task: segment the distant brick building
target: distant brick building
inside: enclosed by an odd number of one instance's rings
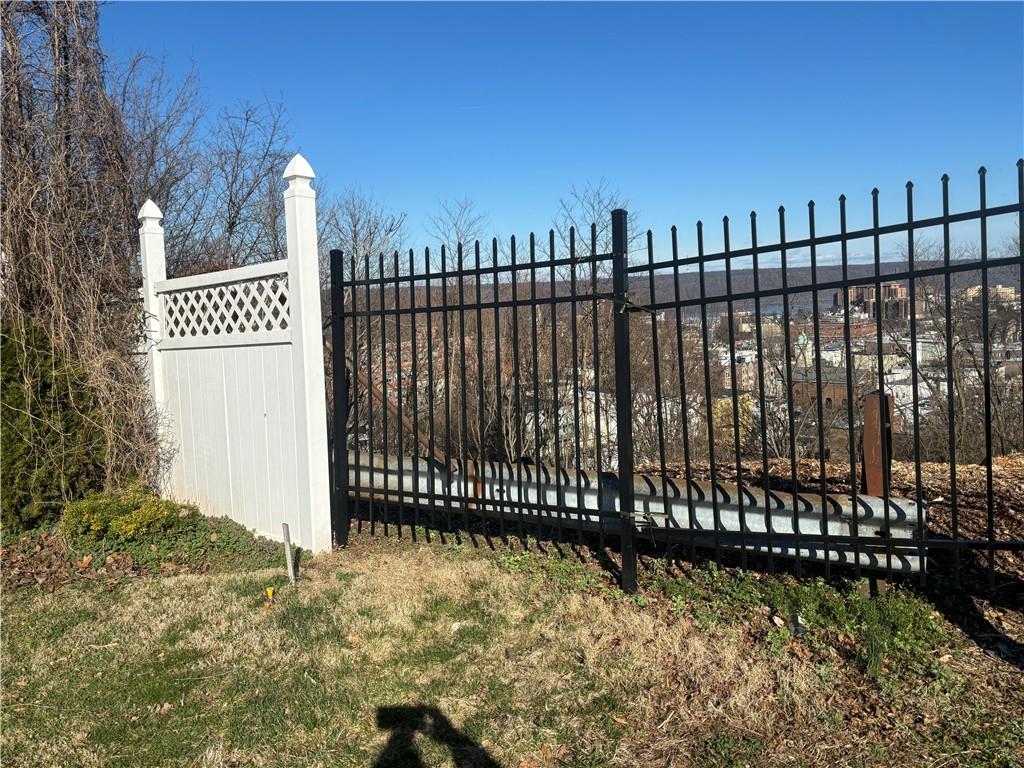
[[[908,320],[910,315],[909,289],[900,283],[883,283],[880,287],[881,318],[895,320]],[[850,307],[866,314],[869,318],[874,319],[878,316],[878,310],[879,300],[876,294],[876,288],[872,285],[852,286],[847,289]],[[844,307],[842,290],[838,290],[833,295],[833,311],[839,311]]]

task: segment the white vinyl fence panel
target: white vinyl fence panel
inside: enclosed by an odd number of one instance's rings
[[[149,361],[153,396],[175,453],[162,490],[169,497],[198,504],[204,514],[229,517],[263,535],[281,539],[281,522],[288,522],[293,542],[317,552],[331,547],[323,349],[316,233],[315,193],[309,184],[315,174],[302,156],[295,155],[284,174],[288,184],[285,196],[288,259],[167,281],[160,210],[149,200],[140,211],[140,239],[149,340]]]

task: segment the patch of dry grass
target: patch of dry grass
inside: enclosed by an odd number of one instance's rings
[[[953,636],[923,653],[936,655],[933,671],[873,679],[825,629],[798,642],[774,626],[768,608],[736,588],[737,599],[726,606],[695,592],[690,611],[652,586],[638,599],[625,598],[594,565],[439,545],[358,538],[350,549],[311,560],[296,587],[287,587],[278,570],[136,579],[114,589],[17,590],[3,596],[3,764],[8,765],[371,765],[378,756],[401,765],[401,745],[417,750],[426,765],[487,765],[479,746],[499,765],[748,765],[924,763],[1010,765],[1024,742],[1019,675]],[[271,584],[279,590],[266,608],[262,590]]]

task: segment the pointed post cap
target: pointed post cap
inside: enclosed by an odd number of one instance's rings
[[[157,205],[151,199],[147,199],[138,212],[138,218],[140,221],[149,220],[155,220],[158,222],[163,218],[163,214]]]
[[[292,157],[284,172],[283,177],[287,182],[293,179],[304,179],[311,180],[315,178],[315,174],[312,168],[306,159],[301,154],[297,154]]]

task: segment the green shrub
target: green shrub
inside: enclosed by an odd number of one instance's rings
[[[195,506],[158,498],[145,490],[130,490],[115,494],[93,494],[65,505],[59,528],[80,557],[86,552],[92,553],[98,565],[110,554],[116,552],[131,554],[134,566],[147,571],[158,571],[169,563],[192,570],[210,570],[225,571],[284,566],[284,552],[281,544],[255,535],[243,526],[227,518],[209,518],[201,515]],[[295,558],[301,550],[295,547]]]
[[[181,505],[170,500],[147,497],[135,510],[128,514],[114,519],[110,525],[110,531],[115,537],[126,541],[142,539],[167,532],[198,513],[197,508],[187,505]]]
[[[99,427],[99,405],[81,370],[63,365],[53,353],[46,336],[39,328],[29,327],[25,334],[9,335],[9,328],[0,334],[0,456],[3,491],[0,512],[5,531],[19,531],[55,521],[66,499],[79,497],[102,486],[106,446],[104,435]]]
[[[120,496],[90,494],[86,498],[66,504],[60,522],[60,528],[63,534],[76,543],[93,543],[107,539],[113,520],[131,514],[134,508],[130,499]]]
[[[149,539],[179,529],[194,528],[199,513],[195,507],[156,497],[144,491],[132,490],[117,494],[92,494],[83,499],[66,503],[60,525],[61,531],[75,543],[89,545],[105,541],[122,544]]]

